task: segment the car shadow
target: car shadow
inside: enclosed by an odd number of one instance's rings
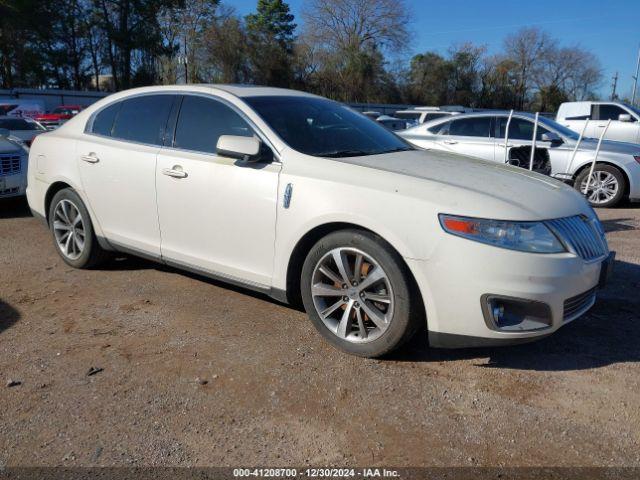
[[[640,285],[640,265],[619,261],[615,261],[614,272],[607,287],[598,293],[598,299],[595,306],[585,315],[560,329],[552,335],[533,343],[514,346],[450,350],[442,349],[431,349],[424,346],[424,338],[415,339],[404,349],[388,359],[399,361],[442,362],[464,360],[482,360],[477,367],[543,371],[565,371],[591,369],[618,363],[640,362],[640,350],[638,343],[640,336],[640,300],[636,294]]]
[[[17,322],[20,318],[20,313],[10,305],[4,301],[0,299],[0,334],[9,328]]]
[[[25,196],[18,197],[15,197],[0,199],[0,219],[19,218],[30,217],[32,215]]]
[[[285,304],[280,301],[273,298],[266,294],[243,287],[212,278],[205,275],[170,266],[162,263],[130,255],[118,253],[114,255],[94,270],[103,271],[120,271],[153,270],[169,273],[177,274],[221,288],[239,293],[280,305],[284,305],[295,310],[302,311],[300,307]]]
[[[634,219],[630,218],[620,218],[616,219],[600,220],[606,233],[621,231],[628,231],[637,229]]]

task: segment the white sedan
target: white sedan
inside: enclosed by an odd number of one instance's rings
[[[49,226],[54,244],[65,263],[80,268],[93,267],[110,251],[129,252],[256,290],[287,302],[302,302],[317,330],[333,345],[355,355],[375,357],[392,351],[426,326],[429,345],[449,347],[506,344],[529,341],[549,334],[588,311],[613,262],[599,221],[587,202],[574,190],[551,179],[513,167],[487,163],[446,153],[419,151],[380,125],[336,102],[301,92],[260,87],[191,85],[143,88],[114,94],[82,112],[57,130],[37,137],[31,150],[27,196],[31,209]],[[502,187],[490,190],[479,187],[492,184]]]

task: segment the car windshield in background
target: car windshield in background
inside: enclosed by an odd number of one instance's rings
[[[623,104],[626,106],[626,107],[637,115],[640,116],[640,108],[636,107],[626,103]]]
[[[35,122],[25,120],[20,118],[5,118],[0,120],[0,128],[7,129],[11,131],[30,131],[43,130],[45,129]]]
[[[308,155],[335,158],[355,156],[373,155],[414,149],[410,145],[380,124],[336,102],[320,98],[300,96],[258,96],[243,98],[291,148]]]

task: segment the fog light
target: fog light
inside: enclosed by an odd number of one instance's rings
[[[494,330],[509,332],[513,332],[534,331],[550,327],[552,324],[552,315],[551,310],[548,304],[542,302],[524,299],[488,294],[481,296],[481,304],[485,321],[488,327]]]

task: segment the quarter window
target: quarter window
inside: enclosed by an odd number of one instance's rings
[[[107,107],[100,111],[95,117],[93,121],[92,130],[91,128],[92,133],[105,136],[111,136],[113,124],[116,116],[122,106],[122,102],[118,102]]]
[[[185,96],[181,106],[176,128],[174,146],[176,148],[207,153],[215,153],[218,140],[221,135],[253,136],[254,132],[247,122],[231,108],[221,102],[212,99],[196,96]]]
[[[174,97],[173,95],[146,95],[124,100],[115,121],[112,132],[114,138],[147,144],[161,145],[169,114]]]

